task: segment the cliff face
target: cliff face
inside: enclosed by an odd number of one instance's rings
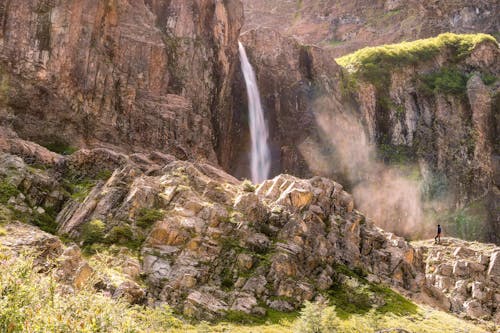
[[[228,144],[223,140],[216,142],[214,136],[223,131],[231,119],[223,102],[227,97],[230,77],[237,60],[237,40],[242,22],[242,4],[238,1],[195,0],[191,1],[162,1],[148,0],[143,2],[120,0],[102,1],[15,1],[5,0],[0,5],[1,34],[2,118],[4,124],[10,124],[23,137],[46,145],[55,143],[77,146],[103,145],[136,150],[160,149],[185,159],[194,156],[217,162],[215,151]]]
[[[497,33],[500,29],[497,18],[500,10],[498,3],[494,1],[479,1],[472,3],[465,1],[422,1],[378,0],[374,1],[358,0],[351,1],[343,0],[278,1],[256,0],[244,0],[246,21],[243,31],[264,27],[271,28],[286,36],[294,36],[303,43],[320,45],[332,49],[337,56],[349,53],[364,47],[431,37],[443,32],[468,33],[474,32]]]
[[[457,215],[452,214],[446,218],[455,221],[446,228],[449,233],[462,237],[481,238],[496,241],[498,217],[494,208],[498,190],[496,179],[498,152],[495,142],[497,135],[495,100],[498,94],[499,58],[498,45],[492,40],[470,45],[470,49],[460,51],[453,46],[422,46],[431,50],[426,56],[402,44],[401,49],[408,48],[409,59],[376,60],[385,58],[383,48],[373,50],[373,63],[359,64],[351,58],[353,64],[338,59],[347,68],[342,68],[332,61],[333,52],[326,49],[303,45],[270,29],[256,29],[242,35],[241,39],[248,48],[251,61],[255,66],[264,106],[269,120],[275,172],[283,171],[302,176],[323,175],[339,179],[352,190],[362,210],[375,219],[381,219],[380,225],[403,234],[413,235],[427,232],[428,226],[414,227],[425,220],[439,220],[450,207],[459,207]],[[241,142],[233,160],[239,160],[242,165],[246,165],[248,138],[240,137]],[[233,91],[236,100],[245,100],[243,83],[236,81]],[[380,206],[391,201],[389,211],[400,211],[399,216],[389,217]],[[243,116],[233,123],[242,132],[246,132],[246,120]],[[435,40],[428,39],[415,45],[425,45]],[[457,35],[444,35],[436,40],[452,38]],[[367,48],[358,54],[371,54]],[[241,169],[233,169],[233,174],[238,175]],[[406,215],[411,210],[410,219],[400,217]],[[353,66],[357,66],[359,73],[352,72]],[[389,190],[381,196],[384,188]],[[431,211],[433,216],[424,216]],[[468,227],[459,227],[460,222]]]
[[[261,98],[269,125],[270,135],[270,144],[272,152],[272,175],[284,172],[299,174],[303,176],[311,176],[306,161],[301,153],[301,147],[307,139],[313,137],[317,140],[316,123],[313,105],[319,95],[328,94],[338,91],[341,75],[341,68],[332,59],[332,54],[323,49],[302,45],[292,38],[284,37],[272,29],[259,29],[243,34],[240,39],[247,49],[258,80]],[[234,137],[231,163],[222,165],[233,174],[240,177],[248,175],[249,156],[248,117],[246,112],[247,102],[245,83],[239,69],[233,82],[232,97],[235,118],[233,124]]]

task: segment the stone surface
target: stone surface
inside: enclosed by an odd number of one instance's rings
[[[426,283],[433,298],[439,302],[436,304],[461,316],[466,314],[469,318],[491,320],[498,324],[498,320],[495,316],[498,302],[497,297],[499,289],[498,274],[493,268],[491,276],[489,275],[484,264],[490,260],[484,259],[492,257],[492,262],[499,248],[491,244],[483,244],[475,242],[468,242],[458,239],[444,238],[441,245],[435,245],[430,240],[412,243],[417,249],[425,247],[424,255],[426,276]]]

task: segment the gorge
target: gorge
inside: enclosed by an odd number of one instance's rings
[[[0,332],[66,332],[81,328],[82,332],[292,332],[345,332],[418,332],[439,331],[496,332],[500,323],[500,152],[498,6],[494,1],[364,1],[128,0],[92,1],[0,0],[0,271]],[[428,241],[439,222],[445,231],[442,245]]]

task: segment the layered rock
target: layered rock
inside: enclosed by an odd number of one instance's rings
[[[5,177],[8,183],[32,173],[42,176],[54,172],[54,188],[63,187],[65,177],[93,177],[95,161],[119,161],[110,177],[96,179],[82,198],[78,192],[68,193],[60,203],[62,207],[56,217],[58,232],[72,238],[87,249],[91,242],[115,243],[140,249],[142,260],[140,267],[128,264],[129,260],[119,261],[123,271],[136,278],[140,275],[145,278],[151,303],[167,303],[188,315],[200,318],[214,318],[230,311],[241,311],[257,315],[264,315],[266,307],[287,311],[298,308],[304,301],[318,298],[342,281],[342,267],[368,274],[368,280],[388,284],[411,294],[420,292],[425,279],[421,254],[403,239],[382,231],[355,209],[352,197],[337,182],[319,177],[303,180],[287,175],[281,175],[260,185],[256,189],[207,164],[186,162],[155,155],[120,155],[101,149],[79,152],[63,158],[56,170],[48,164],[46,170],[26,166],[23,160],[4,153],[0,170],[8,169],[11,158],[17,161],[20,172]],[[3,207],[10,213],[10,219],[20,219],[30,214],[28,210],[35,210],[23,188],[14,186],[20,192],[12,199],[19,203]],[[96,286],[119,296],[124,288],[133,300],[140,299],[131,284],[133,279],[120,286],[109,285],[104,276]],[[72,253],[80,253],[76,248],[60,249],[62,266],[72,274],[80,271],[80,265],[72,259]],[[25,207],[26,214],[19,214],[19,207]],[[102,227],[97,236],[96,225]]]
[[[497,33],[499,28],[497,17],[500,9],[498,3],[491,1],[483,1],[472,4],[466,1],[456,1],[452,2],[383,0],[371,1],[362,0],[348,1],[344,0],[280,1],[256,0],[245,0],[245,22],[244,31],[259,28],[271,28],[286,36],[294,36],[304,43],[320,45],[333,49],[336,55],[342,55],[364,47],[418,39],[434,36],[444,32],[467,33],[476,32]]]
[[[493,245],[468,242],[456,239],[446,238],[438,245],[428,242],[413,243],[416,247],[421,249],[426,262],[426,282],[431,292],[439,301],[439,305],[445,309],[463,316],[475,319],[482,319],[491,320],[500,323],[500,309],[498,305],[500,298],[500,248]]]
[[[61,143],[74,146],[113,146],[137,151],[160,149],[182,158],[203,158],[217,163],[215,149],[223,149],[227,143],[223,140],[215,140],[231,120],[225,103],[233,70],[237,59],[237,39],[242,21],[242,4],[238,1],[197,0],[164,2],[151,0],[143,2],[119,0],[109,2],[79,1],[8,1],[1,5],[0,18],[3,28],[0,34],[1,80],[2,84],[0,114],[3,123],[12,124],[21,137],[44,144]]]

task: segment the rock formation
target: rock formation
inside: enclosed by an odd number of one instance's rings
[[[245,10],[245,23],[243,31],[264,27],[271,28],[285,36],[292,36],[307,44],[314,44],[332,49],[336,56],[343,55],[364,47],[407,41],[435,36],[443,32],[465,33],[478,32],[497,34],[500,29],[497,18],[500,10],[499,5],[493,1],[483,1],[472,3],[465,1],[444,2],[424,1],[378,0],[374,1],[358,0],[353,1],[339,0],[281,1],[256,0],[244,0]]]
[[[134,151],[160,149],[182,158],[203,158],[217,163],[216,151],[223,149],[228,143],[217,133],[223,133],[231,117],[225,104],[228,97],[231,75],[238,60],[237,40],[242,22],[242,4],[238,1],[197,0],[164,2],[152,0],[142,2],[122,0],[104,2],[86,1],[9,1],[1,3],[0,18],[3,27],[0,36],[2,123],[12,124],[21,137],[46,145],[62,144],[76,146],[105,146]]]
[[[500,248],[492,245],[464,241],[452,238],[443,240],[441,244],[434,244],[430,242],[419,242],[412,244],[421,250],[426,262],[426,281],[431,295],[437,300],[437,304],[446,310],[471,318],[492,318],[496,323],[500,322],[500,282],[497,277],[500,269]]]

